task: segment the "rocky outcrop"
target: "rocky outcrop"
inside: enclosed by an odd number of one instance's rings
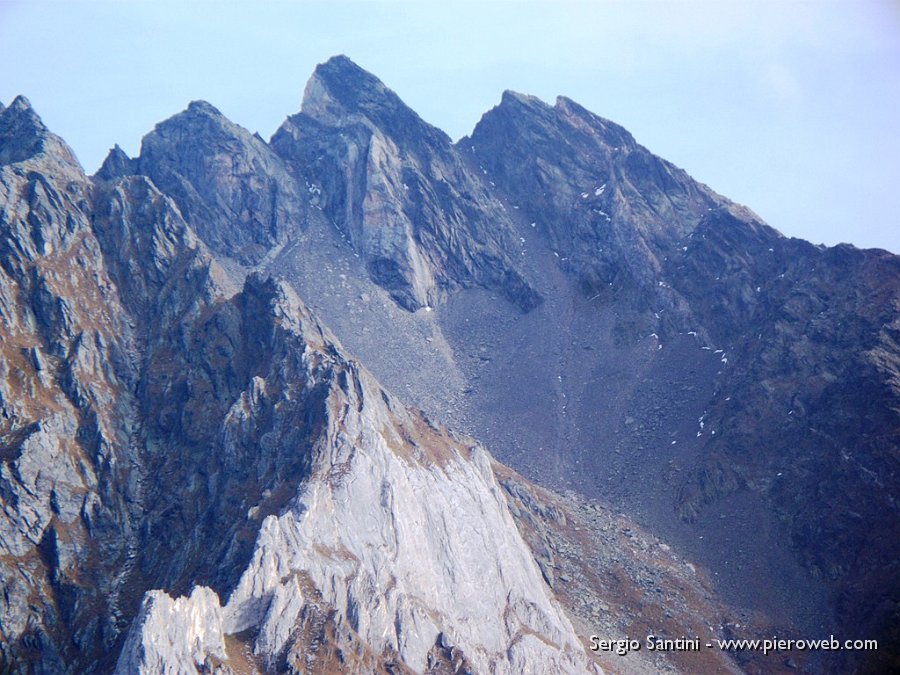
[[[58,672],[64,663],[80,663],[82,654],[103,652],[114,644],[122,616],[118,604],[119,572],[135,541],[136,497],[131,461],[132,435],[137,416],[133,393],[137,375],[129,358],[135,338],[90,227],[90,185],[64,141],[50,133],[21,96],[0,114],[0,426],[0,555],[3,571],[1,663],[42,672]]]
[[[4,167],[2,463],[4,604],[1,663],[13,672],[106,671],[117,661],[122,672],[178,672],[223,667],[245,656],[270,668],[287,664],[302,670],[319,644],[325,670],[342,657],[373,671],[391,665],[419,670],[461,666],[484,670],[585,672],[593,667],[515,528],[484,451],[441,430],[395,400],[347,356],[285,284],[252,274],[241,286],[223,270],[170,198],[149,177],[108,170],[91,185],[67,154],[39,153]],[[240,644],[249,629],[254,634],[250,656],[228,652],[227,639]],[[3,115],[32,115],[31,128],[46,134],[33,112],[17,105]],[[27,147],[61,147],[61,140],[49,137]],[[175,596],[196,586],[189,599]],[[232,599],[220,610],[218,596]]]
[[[540,296],[522,277],[510,255],[515,243],[505,210],[478,175],[469,172],[447,135],[424,122],[381,82],[345,57],[335,57],[318,67],[306,87],[301,113],[289,118],[272,138],[272,147],[288,162],[307,187],[312,205],[325,211],[363,260],[373,281],[390,292],[396,302],[410,311],[437,304],[455,289],[477,285],[501,292],[524,312],[540,303]]]
[[[336,365],[330,376],[323,425],[314,444],[311,474],[286,512],[263,519],[253,555],[224,608],[207,612],[195,607],[207,591],[197,589],[172,610],[168,597],[151,594],[145,602],[146,619],[136,621],[128,644],[145,646],[123,652],[118,671],[134,673],[135,653],[142,652],[140,672],[155,672],[152,645],[166,644],[170,624],[161,619],[172,611],[178,616],[195,612],[214,641],[198,651],[198,630],[182,632],[170,650],[170,663],[186,654],[198,664],[214,655],[222,635],[252,635],[252,651],[268,670],[282,672],[376,672],[391,664],[418,672],[438,672],[452,663],[479,672],[583,672],[590,667],[570,623],[541,579],[538,567],[515,527],[485,451],[453,437],[398,404],[365,373],[351,364]],[[241,399],[228,413],[225,430],[252,428],[277,396],[263,381],[256,381],[254,396]],[[297,404],[281,399],[283,408]]]
[[[189,597],[173,599],[163,592],[155,591],[147,593],[138,616],[134,620],[132,631],[119,657],[117,671],[125,673],[152,673],[162,675],[175,675],[194,672],[213,672],[227,657],[225,642],[221,627],[221,611],[216,593],[206,588],[196,588]]]
[[[420,119],[386,86],[342,56],[317,67],[301,107],[266,144],[201,101],[152,130],[135,159],[115,147],[96,176],[88,180],[64,142],[48,131],[23,97],[0,109],[0,565],[0,670],[18,672],[199,671],[582,671],[594,668],[582,645],[589,631],[666,631],[744,637],[749,613],[766,614],[780,634],[841,633],[843,637],[891,636],[896,618],[900,268],[893,254],[792,241],[642,147],[625,130],[561,97],[554,106],[511,92],[458,145]],[[542,491],[491,460],[476,442],[446,431],[438,420],[452,420],[529,476],[616,501],[616,511]],[[341,348],[339,337],[410,402],[429,410],[426,417],[404,406]],[[688,560],[707,565],[712,583],[747,610],[737,625]],[[657,656],[630,662],[634,670],[692,670],[691,662]],[[617,513],[632,509],[667,545]],[[735,664],[709,655],[703,667],[728,672]],[[853,668],[853,654],[842,653],[830,667]],[[782,667],[751,659],[750,671]]]
[[[184,218],[214,252],[234,258],[243,263],[259,263],[272,248],[285,243],[303,224],[306,205],[293,181],[289,179],[282,162],[262,139],[229,121],[214,106],[202,101],[195,101],[183,112],[161,123],[143,139],[140,156],[132,161],[118,149],[112,150],[97,176],[106,179],[137,172],[150,178],[155,185],[175,201]]]

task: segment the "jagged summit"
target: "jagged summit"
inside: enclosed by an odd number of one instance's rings
[[[25,96],[20,94],[14,98],[9,107],[10,110],[17,110],[21,112],[25,112],[29,111],[36,115],[33,110],[30,100]]]
[[[174,199],[185,218],[213,250],[249,264],[257,263],[269,248],[285,241],[289,233],[303,226],[305,206],[300,200],[297,186],[288,178],[282,161],[261,138],[229,120],[214,106],[204,101],[192,101],[185,110],[160,123],[143,139],[139,158],[129,161],[122,153],[112,152],[97,178],[107,179],[121,175],[123,171],[140,173],[147,176],[162,190]]]
[[[182,136],[199,135],[199,140],[219,144],[232,142],[239,137],[251,137],[243,128],[231,121],[214,106],[206,101],[196,100],[190,102],[184,110],[175,114],[156,125],[152,131],[146,135],[142,141],[141,155],[154,151],[156,143],[160,137],[177,137],[180,142],[187,142]]]
[[[300,112],[289,117],[267,143],[199,100],[149,131],[135,159],[116,146],[89,181],[23,98],[0,110],[0,192],[0,571],[6,584],[0,597],[0,672],[25,660],[42,672],[131,672],[259,669],[449,672],[590,672],[580,641],[590,634],[752,636],[745,616],[768,616],[779,634],[873,637],[890,628],[897,591],[897,466],[900,258],[884,252],[820,247],[787,238],[642,146],[624,129],[562,96],[552,104],[510,90],[457,145],[426,123],[377,78],[341,55],[315,68]],[[525,475],[614,504],[615,511],[581,507],[576,496],[546,496],[489,458],[478,443]],[[667,655],[635,654],[599,663],[616,672],[673,672]],[[694,562],[742,609],[740,631],[711,605]],[[732,672],[741,667],[725,652],[681,662],[682,672]],[[647,538],[616,513],[637,513],[672,546]],[[589,537],[579,515],[593,511]],[[783,671],[775,661],[750,672]],[[801,662],[800,672],[830,670]]]
[[[4,147],[14,142],[22,144],[31,141],[38,141],[49,133],[42,120],[32,107],[30,101],[24,96],[18,95],[7,108],[0,109],[0,139]]]
[[[103,180],[109,180],[133,174],[137,171],[137,162],[128,156],[122,148],[116,143],[109,152],[94,177]]]
[[[204,114],[216,117],[225,117],[217,108],[207,101],[201,100],[195,100],[190,102],[187,108],[187,112],[191,112],[200,114]]]
[[[546,103],[536,96],[507,89],[502,92],[500,105],[511,105],[518,104],[530,107],[537,107],[535,108],[547,107]]]
[[[545,123],[554,124],[561,120],[568,120],[573,123],[578,119],[595,130],[602,130],[608,142],[615,145],[633,147],[637,145],[632,135],[623,127],[588,110],[574,100],[562,95],[557,96],[553,106],[536,96],[505,89],[502,95],[500,103],[485,114],[483,118],[498,114],[533,116]]]
[[[320,122],[332,125],[346,125],[352,121],[366,123],[381,129],[401,144],[406,140],[425,135],[430,142],[449,145],[452,141],[444,132],[424,121],[389,88],[375,76],[360,67],[347,57],[342,55],[333,57],[316,68],[305,88],[301,112]]]
[[[556,98],[555,105],[551,105],[536,96],[505,90],[502,95],[500,103],[483,115],[470,137],[460,140],[461,145],[482,135],[486,128],[492,128],[500,124],[532,129],[548,137],[531,139],[545,145],[562,143],[575,144],[574,152],[593,153],[602,148],[622,152],[629,152],[640,147],[630,133],[618,124],[594,114],[570,98],[561,95]],[[577,147],[587,142],[586,148]]]
[[[0,166],[24,161],[45,155],[66,164],[80,172],[81,167],[70,148],[61,138],[50,132],[25,96],[19,95],[5,108],[0,107]]]

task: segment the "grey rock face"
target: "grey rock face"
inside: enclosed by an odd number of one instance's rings
[[[305,182],[313,205],[326,211],[357,252],[364,257],[370,277],[402,306],[410,311],[437,304],[453,289],[478,285],[501,292],[524,312],[540,303],[540,296],[525,282],[510,255],[514,240],[503,205],[490,194],[487,184],[467,169],[446,134],[425,123],[382,83],[344,57],[335,57],[317,68],[306,89],[301,113],[289,118],[272,138],[272,146]]]
[[[651,375],[625,354],[608,353],[598,370],[631,373],[616,383],[607,381],[607,394],[630,401],[601,424],[577,417],[572,423],[589,427],[591,436],[628,433],[598,465],[623,464],[616,456],[634,456],[633,466],[668,463],[676,468],[678,487],[667,506],[688,521],[709,521],[703,509],[722,510],[721,519],[750,494],[786,532],[782,535],[814,584],[825,587],[847,633],[876,633],[897,620],[875,568],[886,569],[897,553],[897,414],[896,337],[893,333],[900,293],[900,269],[895,255],[843,246],[826,249],[783,237],[746,209],[728,202],[636,144],[626,131],[561,97],[553,108],[532,98],[507,93],[499,106],[485,115],[469,139],[461,141],[549,241],[595,311],[616,315],[618,348],[653,340],[663,362],[669,349],[679,354],[667,367],[681,372],[680,394],[635,384],[668,377],[664,371]],[[698,389],[709,391],[691,412],[663,415],[660,411],[684,409]],[[875,536],[861,538],[846,514],[854,512]],[[657,471],[660,493],[671,484],[673,473]],[[663,512],[653,518],[670,532],[678,529]],[[728,531],[705,532],[706,539],[728,539]],[[705,363],[710,352],[720,359],[713,372]],[[868,611],[873,603],[883,608],[878,619]],[[807,613],[817,618],[828,610],[811,608]]]
[[[87,664],[93,655],[112,646],[119,631],[118,572],[134,539],[135,509],[129,457],[136,414],[132,393],[136,376],[127,356],[133,348],[133,334],[90,227],[90,186],[64,142],[49,132],[22,98],[0,113],[0,153],[6,163],[0,167],[0,451],[0,551],[3,561],[4,592],[0,601],[4,638],[0,643],[0,663],[25,671],[58,672],[64,664]]]
[[[674,286],[687,297],[721,344],[733,345],[729,355],[736,362],[729,383],[730,400],[715,405],[708,418],[720,431],[705,443],[702,458],[680,493],[679,508],[686,518],[696,518],[705,504],[744,488],[761,493],[781,519],[789,525],[791,539],[806,567],[833,589],[841,613],[849,625],[865,625],[871,633],[890,615],[873,620],[869,602],[886,608],[884,586],[877,571],[893,565],[899,533],[895,495],[900,488],[897,460],[897,380],[897,309],[900,296],[900,260],[885,251],[862,251],[846,244],[825,250],[797,240],[786,241],[762,226],[752,227],[728,214],[712,213],[702,221],[683,255],[670,261]],[[861,521],[870,535],[859,539],[855,532]],[[724,251],[742,251],[744,259],[739,263]]]
[[[116,144],[110,151],[97,173],[95,177],[105,181],[113,180],[122,177],[132,175],[138,173],[138,162],[128,157],[126,153]]]
[[[214,592],[205,588],[196,588],[189,597],[173,599],[162,591],[152,591],[146,595],[140,611],[133,624],[132,632],[125,644],[117,665],[116,672],[131,674],[140,673],[152,673],[162,675],[180,675],[193,672],[212,672],[217,663],[227,659],[226,649],[221,628],[221,611],[218,598]]]
[[[49,132],[41,120],[32,108],[28,99],[19,95],[7,108],[0,108],[0,140],[0,165],[8,165],[21,162],[41,156],[45,159],[59,158],[63,163],[78,165],[77,161],[68,146],[57,136]]]
[[[733,622],[686,560],[696,556],[747,610],[771,613],[761,632],[883,637],[896,625],[897,459],[900,271],[895,255],[843,246],[825,249],[787,238],[638,145],[627,131],[561,97],[554,106],[510,92],[459,145],[420,119],[377,79],[339,56],[316,69],[302,106],[266,144],[201,102],[156,127],[134,160],[116,147],[92,181],[22,98],[0,110],[0,618],[0,670],[18,672],[369,671],[582,672],[593,667],[578,639],[598,630],[729,634]],[[400,404],[351,358],[289,285],[267,275],[284,274],[346,343],[409,401],[487,441],[491,451],[536,478],[611,499],[678,544],[671,549],[611,511],[541,491],[488,459],[484,451]],[[693,670],[689,662],[650,657],[634,662],[636,671]],[[735,663],[710,657],[703,667],[730,671]],[[825,664],[833,670],[855,667],[848,659]]]
[[[647,306],[658,293],[656,283],[664,257],[692,229],[707,209],[730,203],[690,178],[685,172],[645,150],[625,129],[588,111],[566,97],[559,97],[553,108],[536,98],[506,91],[499,105],[484,115],[470,138],[461,139],[458,147],[474,159],[492,181],[536,223],[588,294],[637,295],[636,305]]]
[[[155,672],[156,663],[200,663],[216,650],[222,635],[253,634],[252,652],[269,670],[378,672],[390,662],[422,673],[436,669],[447,651],[472,671],[505,673],[598,672],[588,661],[568,619],[542,581],[535,561],[518,533],[493,474],[488,453],[434,427],[393,400],[365,372],[350,364],[336,364],[339,369],[327,395],[324,427],[315,447],[311,473],[286,512],[263,519],[250,563],[222,610],[197,608],[196,595],[209,593],[197,588],[176,615],[196,612],[199,629],[173,632],[161,619],[168,610],[153,608],[161,596],[151,593],[145,603],[154,618],[135,621],[128,644],[144,645],[140,670],[127,646],[119,663],[119,672]],[[234,404],[226,425],[248,427],[259,413],[260,399],[276,395],[261,379],[253,385],[257,393]],[[152,650],[173,640],[163,661],[153,661]],[[200,634],[211,635],[212,642],[201,648]]]
[[[174,199],[185,219],[213,251],[251,264],[259,262],[272,247],[285,242],[292,232],[303,225],[305,206],[293,181],[289,180],[281,161],[261,139],[229,121],[216,109],[206,102],[195,101],[183,112],[160,124],[143,139],[140,157],[135,161],[138,171],[147,176],[162,190]],[[129,165],[118,153],[113,152],[104,165],[100,177]]]

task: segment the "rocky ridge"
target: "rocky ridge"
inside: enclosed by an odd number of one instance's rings
[[[617,442],[617,454],[653,461],[640,446],[679,443],[677,453],[654,450],[656,464],[668,459],[676,469],[658,473],[661,486],[675,479],[680,487],[671,497],[675,512],[686,521],[703,520],[703,510],[734,495],[748,495],[772,513],[809,576],[828,587],[844,630],[876,633],[895,620],[896,587],[886,592],[882,571],[894,568],[898,537],[895,496],[898,489],[897,318],[900,307],[900,263],[895,255],[843,245],[827,249],[782,236],[747,209],[733,205],[637,145],[627,132],[560,96],[553,108],[533,98],[507,93],[499,106],[485,115],[469,139],[461,140],[492,179],[547,235],[583,292],[599,308],[614,308],[618,325],[604,370],[623,369],[625,378],[604,378],[608,393],[631,400],[601,424],[588,422],[585,438],[612,429],[629,434]],[[700,387],[710,393],[698,400],[693,421],[688,410],[663,423],[669,438],[646,431],[658,423],[658,405],[648,420],[646,398],[634,395],[635,373],[627,345],[647,341],[659,351],[676,350],[689,391],[670,403],[677,408]],[[708,371],[706,351],[719,356],[715,372]],[[652,367],[648,379],[666,380],[666,373]],[[865,521],[866,536],[855,533]],[[869,611],[879,605],[878,620]]]
[[[252,650],[267,670],[299,672],[332,670],[377,671],[392,662],[418,672],[433,672],[443,663],[461,663],[478,672],[584,672],[589,665],[571,625],[540,579],[540,572],[514,526],[484,450],[456,440],[398,404],[354,364],[335,365],[324,402],[323,426],[311,452],[309,475],[287,509],[261,521],[253,555],[223,608],[208,589],[195,587],[189,599],[172,600],[160,594],[149,594],[118,663],[119,672],[155,672],[160,662],[178,672],[205,665],[229,666],[223,636],[252,634]],[[271,406],[288,408],[293,402],[259,377],[226,414],[226,453],[232,435],[258,427],[259,418],[271,415]],[[166,618],[172,613],[204,628],[191,635]],[[160,633],[175,646],[158,655]],[[251,507],[246,518],[259,519],[258,507]]]
[[[540,302],[540,296],[526,283],[507,252],[515,248],[504,209],[479,180],[470,175],[447,135],[424,122],[382,83],[344,57],[335,57],[317,68],[306,88],[300,114],[288,118],[271,139],[272,148],[291,166],[308,187],[313,205],[323,210],[363,260],[373,281],[387,290],[398,304],[411,311],[437,304],[455,289],[479,285],[497,290],[525,312]]]
[[[3,400],[3,669],[15,672],[105,671],[117,662],[121,672],[184,672],[257,663],[267,670],[342,667],[375,671],[388,667],[435,671],[456,666],[500,672],[596,672],[513,523],[485,451],[444,431],[400,404],[348,357],[285,284],[251,274],[241,286],[221,268],[171,200],[143,175],[113,175],[92,185],[69,159],[42,151],[4,167]],[[44,133],[31,109],[18,103],[3,114],[34,116],[32,127]],[[219,593],[231,595],[222,609]]]
[[[0,115],[4,192],[3,286],[5,383],[2,437],[8,540],[32,528],[9,563],[22,570],[8,604],[19,657],[50,645],[57,663],[79,663],[77,653],[116,652],[147,588],[185,595],[198,583],[227,599],[251,565],[262,517],[246,520],[249,509],[286,518],[301,481],[310,479],[315,438],[306,417],[266,417],[280,432],[246,431],[239,453],[219,467],[222,423],[238,398],[291,387],[275,373],[290,348],[270,342],[273,307],[286,302],[305,318],[304,339],[322,331],[286,288],[248,274],[254,265],[287,279],[380,379],[429,413],[483,439],[499,457],[534,477],[612,500],[710,569],[713,583],[737,603],[808,631],[834,630],[827,616],[835,611],[847,636],[888,636],[896,621],[896,522],[899,270],[896,255],[844,246],[828,249],[789,239],[641,147],[625,130],[561,97],[554,106],[511,92],[458,145],[422,121],[379,81],[341,56],[317,68],[302,105],[267,144],[201,102],[156,128],[135,160],[115,149],[93,181],[86,180],[69,151],[19,99]],[[256,637],[222,632],[229,656],[261,669]],[[36,470],[41,451],[53,459],[86,455],[74,474],[48,478]],[[156,596],[140,615],[150,623],[160,610],[191,613],[196,604]],[[327,386],[307,391],[300,408],[324,410]],[[294,364],[285,372],[309,380],[308,367]],[[52,601],[26,609],[29,593]],[[309,620],[330,635],[338,624]],[[590,559],[596,549],[587,545],[575,558]],[[214,639],[209,663],[222,657]]]
[[[137,487],[131,457],[137,403],[133,395],[137,375],[132,363],[135,335],[102,260],[99,243],[93,235],[89,219],[91,187],[66,144],[48,131],[22,96],[0,114],[0,233],[0,330],[3,357],[0,363],[0,484],[3,512],[0,522],[0,555],[3,561],[2,633],[0,660],[8,665],[12,652],[40,662],[44,672],[60,671],[65,663],[77,660],[78,652],[108,649],[115,641],[118,622],[122,620],[118,591],[121,570],[137,539]]]

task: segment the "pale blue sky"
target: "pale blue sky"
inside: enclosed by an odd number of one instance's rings
[[[846,0],[842,2],[650,2],[555,1],[408,2],[145,2],[0,0],[0,101],[7,105],[18,93],[26,94],[49,127],[67,140],[90,173],[98,167],[108,148],[117,143],[134,156],[145,132],[195,99],[207,99],[234,121],[268,138],[286,116],[298,111],[304,84],[317,63],[342,52],[379,77],[427,120],[457,138],[468,133],[506,88],[536,95],[551,103],[561,93],[629,129],[638,141],[728,197],[746,204],[784,233],[831,245],[843,241],[900,251],[900,4],[895,0]]]

